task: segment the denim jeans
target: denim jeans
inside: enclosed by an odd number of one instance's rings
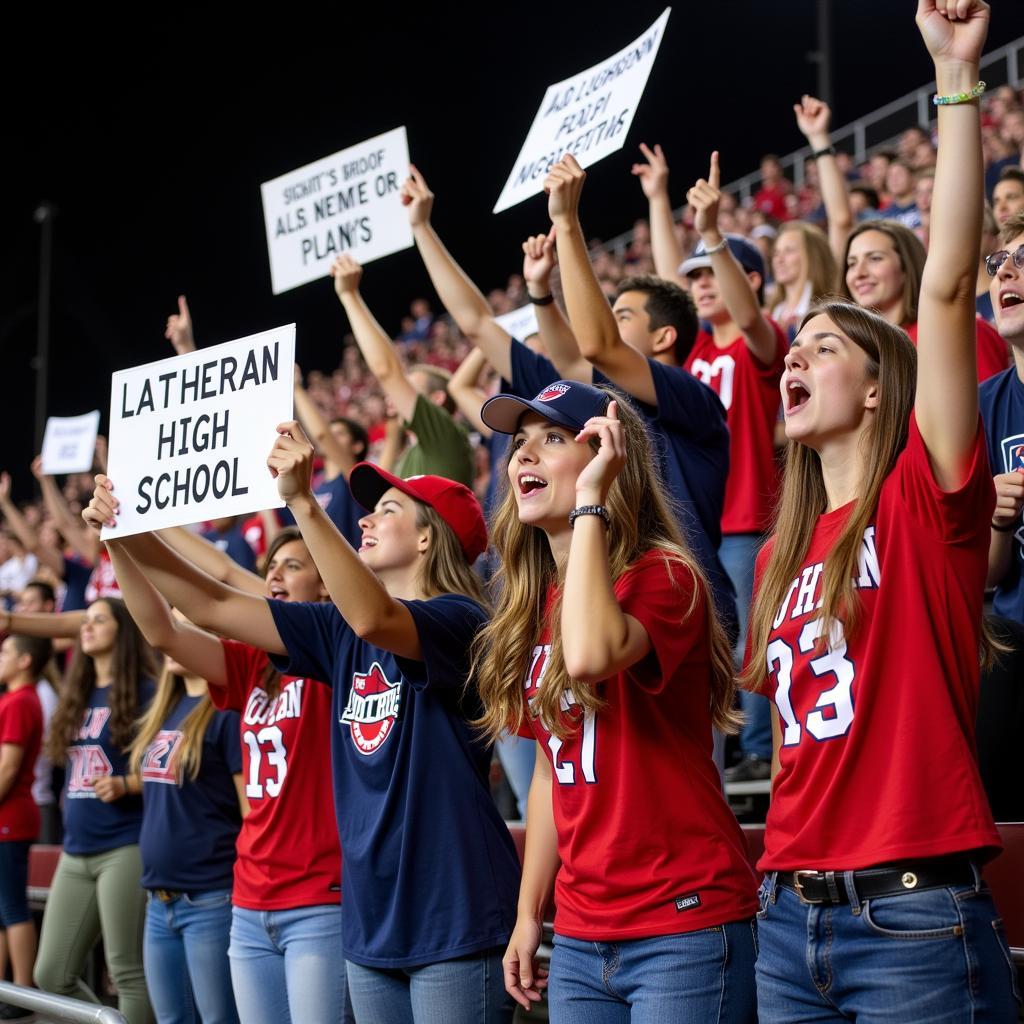
[[[341,928],[341,909],[339,905],[323,905],[281,910],[257,911],[234,907],[229,950],[232,980],[240,1018],[246,1024],[352,1024],[353,1018],[348,1000]]]
[[[850,895],[850,905],[806,905],[791,890],[776,886],[775,875],[770,872],[761,888],[758,919],[760,953],[756,968],[760,1024],[856,1021],[860,1024],[983,1024],[1011,1024],[1016,1021],[1016,975],[1002,927],[988,889],[981,883],[931,889],[860,901],[851,873],[837,874],[837,881]]]
[[[754,1024],[756,1017],[754,964],[757,953],[756,923],[751,919],[691,932],[622,942],[590,942],[556,935],[551,959],[548,992],[549,1011],[551,1024],[675,1024],[681,1020],[713,1024]]]
[[[512,1024],[513,1004],[505,990],[501,959],[503,951],[490,950],[483,953],[421,966],[395,969],[371,968],[348,961],[347,965],[349,989],[357,1021],[361,1024]]]
[[[227,954],[232,913],[230,889],[183,896],[166,903],[151,894],[147,909],[144,934],[143,957],[147,985],[158,1024],[238,1024]]]
[[[735,589],[738,624],[738,636],[735,654],[737,666],[742,659],[745,649],[750,606],[752,598],[755,557],[764,539],[759,533],[724,535],[719,550],[720,560]],[[772,754],[770,703],[764,696],[740,690],[740,701],[746,720],[739,737],[740,751],[746,755],[755,755],[767,760]]]

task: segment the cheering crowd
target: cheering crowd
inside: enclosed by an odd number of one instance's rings
[[[128,1022],[498,1024],[544,1000],[553,1022],[1015,1021],[1018,979],[982,869],[1001,849],[973,738],[981,673],[1010,655],[1024,612],[1024,195],[1022,98],[1007,86],[987,93],[977,71],[990,16],[983,0],[918,0],[917,24],[937,77],[934,132],[913,128],[858,169],[830,143],[828,106],[807,95],[792,110],[812,152],[799,190],[765,157],[761,188],[746,207],[722,191],[717,151],[675,220],[667,148],[644,145],[632,172],[650,207],[621,254],[587,244],[585,171],[568,155],[545,178],[550,224],[523,243],[521,272],[485,297],[439,237],[430,185],[414,166],[400,194],[443,315],[416,297],[394,340],[360,294],[363,267],[343,254],[330,270],[352,336],[333,375],[295,372],[295,416],[267,440],[267,465],[287,508],[100,542],[99,528],[118,522],[119,493],[99,446],[95,473],[58,481],[33,464],[43,501],[16,503],[7,474],[0,475],[0,632],[0,963],[19,984],[96,1002],[81,976],[97,938]],[[721,788],[723,738],[736,735],[727,781],[773,780],[759,873]],[[63,845],[38,937],[25,895],[30,845],[37,840]],[[527,826],[522,860],[489,791],[492,754],[501,760]],[[189,306],[182,296],[165,334],[178,355],[196,348]],[[529,302],[538,331],[513,339],[498,318]],[[537,957],[553,892],[555,936],[549,967]],[[982,614],[987,590],[1004,628]],[[437,222],[458,216],[440,197]],[[0,1020],[30,1016],[5,1004]]]

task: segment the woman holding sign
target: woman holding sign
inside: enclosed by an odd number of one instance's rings
[[[467,686],[468,648],[486,616],[478,583],[469,566],[486,546],[486,529],[478,503],[465,486],[432,475],[403,481],[363,462],[349,477],[354,497],[370,512],[360,521],[362,540],[358,555],[333,527],[309,490],[313,449],[296,422],[282,424],[268,462],[331,597],[331,604],[268,602],[202,576],[149,534],[120,541],[169,600],[202,625],[268,650],[297,674],[327,679],[334,688],[332,760],[338,825],[345,862],[343,931],[350,991],[357,1020],[368,1022],[447,1020],[454,1024],[497,1024],[511,1020],[511,1004],[503,989],[500,957],[512,928],[519,868],[514,846],[488,792],[490,745],[481,741],[468,722],[480,712],[473,686]],[[113,522],[119,503],[102,476],[88,512],[95,522]]]

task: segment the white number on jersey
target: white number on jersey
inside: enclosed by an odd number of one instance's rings
[[[275,725],[262,728],[257,732],[246,730],[242,734],[249,749],[249,769],[246,796],[251,799],[261,799],[264,795],[264,789],[269,797],[278,797],[287,773],[287,752],[283,744],[281,729]],[[268,769],[274,769],[273,777],[268,776],[264,784],[260,782],[263,756],[266,755]]]
[[[814,710],[807,715],[805,728],[817,740],[825,740],[845,735],[851,726],[854,714],[852,692],[855,673],[854,665],[848,658],[842,623],[837,620],[833,629],[831,649],[809,660],[809,666],[815,677],[834,677],[834,685],[820,692]],[[774,673],[776,682],[775,702],[784,726],[782,746],[792,746],[800,743],[802,728],[793,709],[790,692],[794,662],[794,651],[788,643],[777,637],[767,648],[767,670],[770,676]],[[811,654],[824,631],[824,621],[819,618],[808,621],[803,627],[798,638],[799,653]],[[825,714],[826,709],[832,709],[831,713]]]
[[[735,367],[735,361],[731,355],[717,356],[711,363],[701,359],[694,360],[690,372],[704,383],[716,391],[724,408],[729,411],[733,396],[733,386]],[[713,382],[715,377],[721,377],[717,389]]]
[[[595,765],[596,747],[596,717],[593,711],[584,714],[580,736],[580,768],[584,781],[591,784],[597,782]],[[569,759],[563,762],[559,761],[563,741],[555,736],[550,734],[548,741],[555,773],[558,782],[563,785],[574,785],[576,781],[576,767]],[[572,692],[565,692],[560,699],[560,707],[562,711],[567,711],[577,703]]]

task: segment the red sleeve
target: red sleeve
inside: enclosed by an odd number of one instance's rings
[[[1007,344],[998,332],[989,324],[979,317],[977,321],[977,359],[979,383],[1007,369],[1010,364],[1010,356]]]
[[[894,471],[883,487],[882,504],[891,494],[915,522],[939,541],[951,544],[974,541],[983,536],[986,546],[990,535],[989,526],[995,506],[995,490],[989,465],[985,437],[980,417],[969,467],[960,488],[944,492],[935,479],[928,453],[916,422],[916,415],[912,412],[906,447],[899,457]]]
[[[778,380],[785,368],[784,360],[789,348],[789,341],[784,331],[773,319],[766,317],[775,335],[776,349],[772,361],[766,364],[761,362],[744,343],[744,349],[749,354],[751,363],[758,373],[772,379],[771,387],[777,391],[778,385]]]
[[[34,714],[32,702],[24,700],[11,700],[10,697],[0,705],[0,742],[27,748],[31,745],[34,733],[39,732],[41,714]]]
[[[635,618],[645,628],[651,643],[651,653],[630,669],[630,675],[645,689],[651,692],[660,692],[692,651],[707,640],[707,611],[703,595],[699,593],[691,613],[686,615],[694,596],[695,582],[693,575],[681,562],[664,552],[653,550],[646,553],[616,581],[614,589],[622,612]]]
[[[221,641],[224,652],[227,672],[227,685],[223,687],[210,685],[209,690],[212,703],[220,710],[231,710],[242,712],[251,689],[260,682],[268,662],[268,657],[264,651],[236,641],[223,639]]]

